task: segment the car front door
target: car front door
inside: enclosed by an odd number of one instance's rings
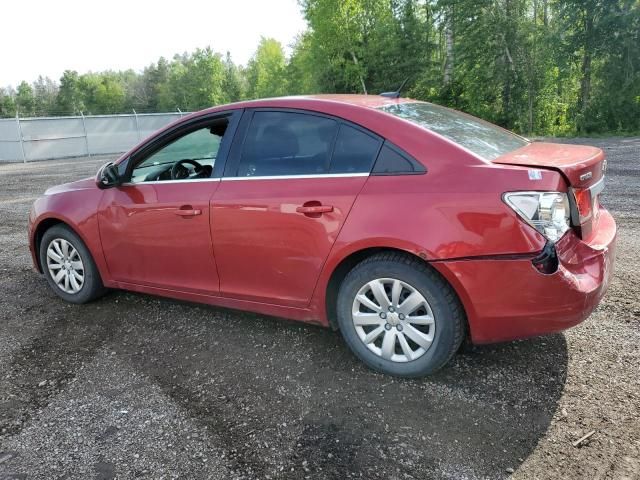
[[[125,183],[118,187],[105,190],[99,213],[99,225],[104,254],[112,279],[123,283],[205,294],[218,294],[219,280],[212,248],[209,210],[211,198],[220,184],[217,163],[223,162],[230,145],[235,119],[233,113],[222,116],[188,124],[143,148],[131,158]]]
[[[212,200],[211,215],[214,248],[220,279],[220,295],[244,300],[264,302],[293,307],[308,306],[321,269],[358,194],[366,181],[381,144],[381,139],[367,131],[334,118],[301,111],[248,110],[244,115],[231,151],[223,179]]]

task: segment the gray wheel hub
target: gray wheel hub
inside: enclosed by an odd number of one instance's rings
[[[46,251],[47,257],[47,268],[50,276],[59,289],[68,294],[77,294],[82,288],[84,284],[85,274],[84,266],[81,258],[76,248],[68,240],[61,238],[54,238],[49,244]]]
[[[352,311],[352,320],[358,337],[369,350],[383,359],[399,363],[413,361],[423,356],[432,346],[436,329],[436,321],[431,307],[426,299],[415,287],[401,280],[392,278],[380,278],[371,281],[361,287],[353,300]]]

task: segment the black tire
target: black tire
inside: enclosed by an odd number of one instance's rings
[[[443,367],[454,355],[463,341],[466,323],[463,309],[457,296],[451,287],[440,275],[424,262],[407,254],[388,252],[374,255],[366,259],[357,265],[349,272],[340,286],[337,302],[337,318],[340,329],[347,344],[356,356],[371,368],[377,371],[399,377],[416,377],[428,375]],[[419,358],[406,362],[396,362],[382,358],[370,350],[357,334],[352,318],[352,308],[355,297],[363,286],[374,279],[393,278],[409,284],[427,300],[435,318],[435,333],[431,345]]]
[[[103,285],[99,272],[91,255],[87,247],[78,235],[65,225],[58,224],[53,226],[45,231],[41,240],[39,253],[41,265],[46,279],[53,291],[64,300],[72,303],[81,304],[89,302],[103,295],[106,291]],[[66,292],[59,287],[54,280],[47,266],[47,250],[51,242],[56,239],[63,239],[70,243],[78,252],[84,268],[84,282],[78,292],[72,294]]]

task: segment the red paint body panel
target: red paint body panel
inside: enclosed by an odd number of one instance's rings
[[[313,306],[326,317],[324,297],[331,275],[340,262],[353,253],[367,248],[388,247],[410,252],[429,261],[489,255],[498,256],[541,252],[545,244],[544,237],[517,218],[501,199],[507,184],[510,190],[530,190],[532,183],[529,179],[527,170],[519,167],[503,167],[484,164],[439,169],[436,165],[426,175],[392,176],[371,176],[354,204],[349,221],[342,230],[317,285]],[[543,190],[565,190],[566,186],[560,174],[552,171],[543,171],[541,180],[535,182],[536,188]]]
[[[612,276],[615,254],[616,224],[607,210],[602,210],[597,234],[587,243],[583,242],[571,231],[557,243],[557,251],[560,263],[558,271],[550,275],[543,275],[536,270],[529,259],[507,260],[461,260],[433,264],[457,289],[465,306],[473,343],[488,343],[516,339],[559,331],[572,327],[587,318],[605,293]]]
[[[116,281],[172,289],[182,289],[196,293],[217,294],[219,290],[219,281],[212,249],[209,216],[209,201],[220,184],[219,180],[191,182],[186,186],[178,182],[156,183],[129,185],[105,190],[98,211],[102,247],[111,278]],[[181,208],[201,211],[197,216],[180,216]]]
[[[124,282],[109,282],[109,287],[162,296],[176,299],[201,303],[219,307],[230,308],[249,311],[257,313],[326,326],[327,325],[320,321],[315,313],[308,309],[290,307],[268,303],[248,301],[213,295],[199,294],[182,290],[175,290],[135,284],[131,284]]]
[[[374,107],[407,101],[374,96],[347,96],[337,95],[262,100],[217,107],[181,119],[178,124],[215,112],[256,107],[302,109],[340,117],[370,130],[403,149],[426,166],[427,174],[417,175],[238,180],[228,179],[193,182],[146,183],[100,190],[91,178],[53,188],[35,202],[29,221],[29,240],[36,267],[37,227],[52,219],[66,223],[78,233],[93,255],[105,285],[328,325],[326,295],[329,281],[336,268],[352,254],[368,248],[390,248],[409,252],[427,260],[450,282],[464,305],[473,342],[483,343],[518,338],[566,329],[587,317],[603,295],[612,272],[616,232],[615,222],[603,209],[588,238],[581,239],[569,230],[556,246],[560,262],[559,271],[549,276],[536,271],[530,260],[545,247],[545,238],[524,222],[501,200],[504,192],[522,190],[567,191],[569,185],[584,187],[598,180],[602,174],[602,151],[588,147],[533,143],[488,163],[443,137]],[[124,162],[142,146],[173,128],[168,126],[122,156],[117,162]],[[333,206],[333,210],[322,213],[300,213],[299,206]],[[176,214],[181,207],[201,212],[187,217]],[[530,178],[529,168],[542,168],[541,177]],[[593,170],[592,179],[580,181],[580,174]]]
[[[586,188],[601,179],[603,173],[602,164],[604,160],[604,153],[601,149],[591,146],[534,142],[524,147],[497,158],[492,162],[496,163],[547,168],[551,168],[561,171],[568,179],[573,187],[580,188]],[[590,173],[592,175],[586,180],[581,180],[579,176]]]
[[[227,297],[307,308],[319,274],[357,195],[368,178],[360,176],[344,178],[282,179],[235,181],[224,181],[212,199],[211,219],[214,249],[221,278],[221,294]],[[295,209],[307,204],[331,206],[333,211],[321,214],[300,214]]]
[[[35,268],[40,271],[37,256],[35,237],[37,227],[45,221],[57,221],[69,224],[82,239],[92,253],[95,262],[101,273],[108,278],[108,272],[102,251],[102,247],[99,233],[97,213],[98,203],[104,191],[97,189],[94,178],[88,178],[77,181],[53,187],[47,190],[44,195],[36,200],[33,205],[29,217],[28,234],[30,249]]]

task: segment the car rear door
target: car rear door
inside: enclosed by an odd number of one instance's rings
[[[366,181],[382,142],[380,138],[363,129],[334,118],[306,111],[256,109],[245,112],[229,156],[222,181],[212,200],[211,209],[212,236],[220,280],[220,294],[228,297],[295,307],[304,307],[308,305],[320,271],[357,196]]]

